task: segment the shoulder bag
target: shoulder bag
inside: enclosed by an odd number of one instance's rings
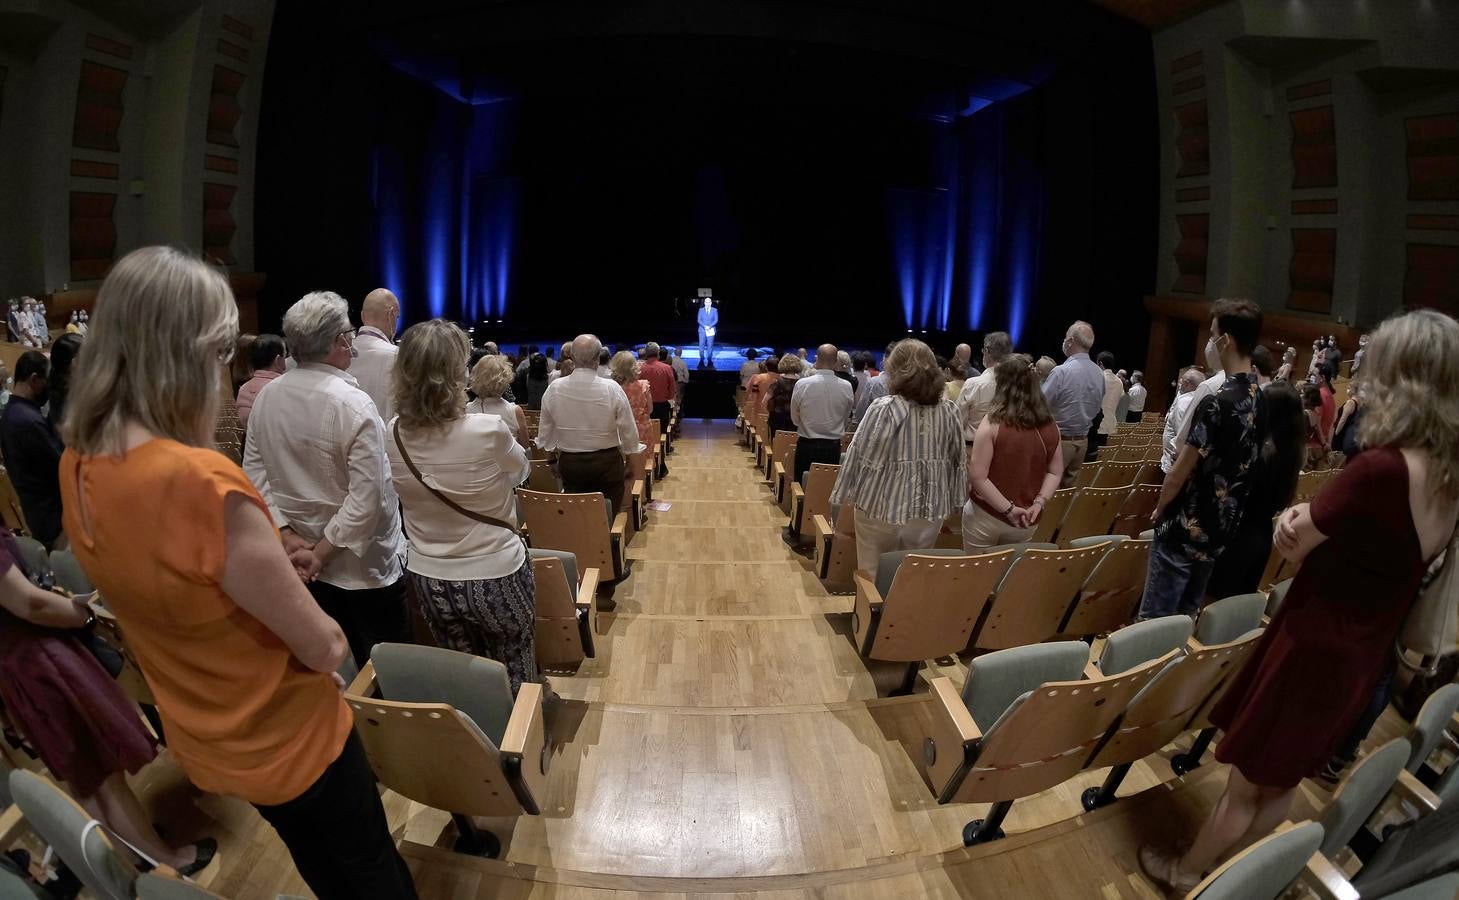
[[[415,479],[440,501],[458,513],[475,521],[505,529],[521,537],[517,527],[505,521],[463,507],[426,483],[404,446],[400,434],[399,421],[397,417],[393,429],[394,439],[403,461]]]

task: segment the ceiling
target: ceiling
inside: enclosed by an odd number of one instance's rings
[[[1153,30],[1176,23],[1221,3],[1226,0],[1091,0],[1097,5],[1126,18],[1139,23]]]

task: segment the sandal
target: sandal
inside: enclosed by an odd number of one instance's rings
[[[196,857],[194,862],[177,869],[178,873],[185,877],[191,877],[207,868],[214,858],[218,849],[218,844],[215,838],[204,838],[196,843]]]
[[[1201,879],[1188,876],[1182,877],[1179,872],[1180,855],[1158,851],[1151,845],[1144,845],[1139,848],[1137,855],[1140,868],[1149,879],[1176,896],[1184,896],[1196,887]]]

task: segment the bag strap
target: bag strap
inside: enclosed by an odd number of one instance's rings
[[[515,534],[519,532],[517,527],[499,519],[465,508],[425,482],[423,477],[406,450],[401,438],[398,417],[394,423],[393,434],[397,447],[406,466],[419,483],[444,504],[460,514],[475,521],[505,529]]]

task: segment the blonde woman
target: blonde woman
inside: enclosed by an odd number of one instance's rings
[[[1141,847],[1140,863],[1155,880],[1184,891],[1248,837],[1263,837],[1287,817],[1294,792],[1304,777],[1317,774],[1339,743],[1359,721],[1388,671],[1396,638],[1417,595],[1425,570],[1451,539],[1459,512],[1459,323],[1433,310],[1418,310],[1387,321],[1375,332],[1364,359],[1365,411],[1358,438],[1365,448],[1312,501],[1286,509],[1273,535],[1276,548],[1301,569],[1257,650],[1209,716],[1225,734],[1215,756],[1232,767],[1225,793],[1183,857]]]
[[[95,327],[80,355],[64,428],[68,448],[60,464],[65,526],[74,552],[126,632],[130,648],[141,659],[166,730],[169,750],[198,789],[247,799],[275,827],[310,888],[321,898],[416,896],[410,876],[393,843],[373,777],[335,672],[349,650],[342,630],[312,600],[287,556],[263,498],[242,471],[211,447],[213,427],[237,337],[237,307],[224,276],[179,249],[151,247],[131,252],[115,265],[97,293]]]
[[[386,446],[393,482],[403,505],[409,548],[406,567],[410,591],[438,646],[497,660],[506,666],[514,695],[525,681],[539,681],[535,652],[535,586],[530,561],[517,531],[514,488],[527,478],[529,459],[501,416],[466,412],[465,377],[470,341],[459,327],[438,318],[409,327],[401,337],[394,372],[393,406],[397,415],[387,426]]]
[[[529,449],[528,430],[525,414],[521,407],[501,399],[510,385],[516,373],[507,359],[498,355],[482,356],[471,372],[471,389],[477,398],[468,403],[466,412],[470,414],[490,414],[499,416],[523,450]]]
[[[953,403],[944,398],[944,376],[931,349],[921,341],[909,339],[898,343],[885,362],[890,394],[871,403],[844,456],[831,497],[832,506],[843,507],[836,518],[839,533],[849,536],[853,518],[859,570],[874,576],[882,553],[932,548],[944,520],[961,506],[965,476],[965,459],[961,420]]]
[[[634,354],[628,351],[620,351],[611,358],[609,366],[612,379],[621,386],[628,399],[640,440],[646,449],[629,460],[629,468],[624,475],[626,483],[631,484],[635,477],[635,470],[641,472],[647,460],[652,457],[654,432],[653,425],[651,384],[641,378],[642,366]],[[662,472],[655,477],[664,477]]]

